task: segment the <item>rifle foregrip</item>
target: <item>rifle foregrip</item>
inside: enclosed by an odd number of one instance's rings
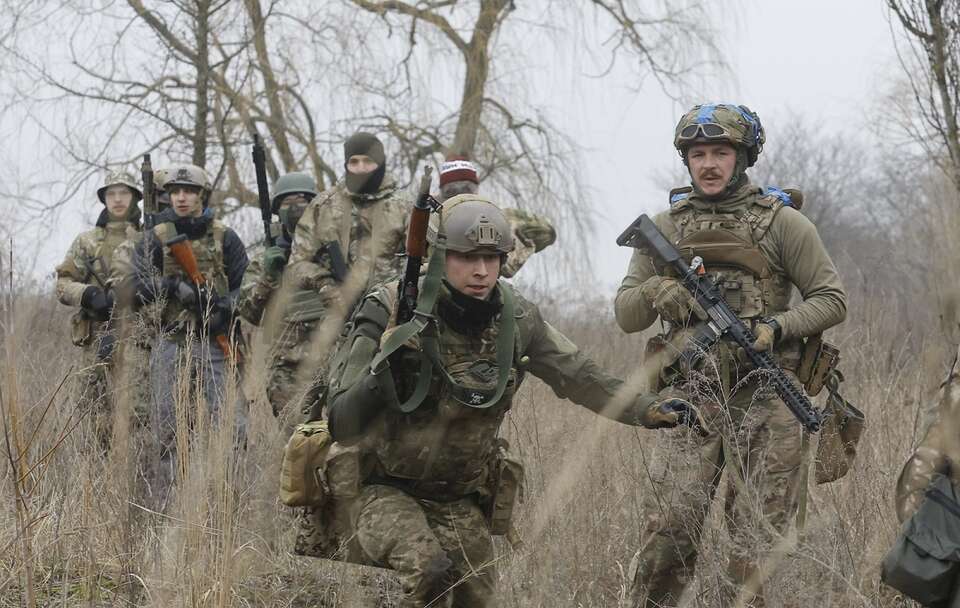
[[[426,256],[426,235],[430,217],[429,211],[416,208],[412,211],[406,242],[406,256],[422,258]]]
[[[180,236],[170,240],[166,244],[171,254],[175,260],[187,274],[195,285],[199,286],[205,284],[205,279],[199,270],[195,255],[187,239],[182,234]]]

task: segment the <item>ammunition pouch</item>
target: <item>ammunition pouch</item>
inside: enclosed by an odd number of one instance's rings
[[[815,480],[817,484],[828,483],[839,479],[846,475],[856,456],[857,447],[865,426],[865,415],[837,393],[842,376],[839,371],[834,371],[827,380],[829,395],[827,402],[824,421],[820,432],[815,464]]]
[[[280,501],[284,504],[292,507],[313,506],[321,505],[331,492],[323,471],[326,458],[333,442],[328,430],[326,421],[318,420],[298,425],[288,441],[284,450],[281,469]]]
[[[85,311],[81,309],[76,312],[72,315],[70,320],[71,328],[71,338],[72,342],[75,346],[84,347],[89,346],[93,341],[93,328],[94,322]]]
[[[905,522],[897,539],[882,563],[881,581],[926,606],[942,608],[960,608],[960,598],[958,592],[960,568],[960,505],[957,500],[956,491],[948,477],[937,475],[927,489],[924,501],[913,515]]]
[[[516,506],[523,501],[524,469],[520,461],[510,455],[504,440],[498,448],[497,453],[489,468],[486,487],[486,492],[482,492],[480,503],[487,520],[491,535],[507,535],[511,532],[513,516]]]

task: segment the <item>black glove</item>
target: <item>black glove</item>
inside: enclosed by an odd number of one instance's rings
[[[648,406],[641,412],[640,421],[644,427],[652,429],[671,428],[681,425],[689,426],[705,437],[710,431],[696,407],[686,400],[674,397],[667,397]]]
[[[112,293],[106,292],[99,287],[90,285],[83,292],[81,299],[81,306],[85,309],[98,320],[103,321],[107,320],[113,307],[114,301]]]
[[[112,331],[108,331],[100,336],[98,340],[97,346],[96,361],[103,363],[110,363],[116,347],[116,336]]]

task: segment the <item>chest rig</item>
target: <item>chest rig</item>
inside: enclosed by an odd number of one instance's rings
[[[423,349],[430,361],[429,388],[422,403],[412,410],[387,409],[382,419],[381,431],[372,446],[380,473],[391,478],[405,480],[409,491],[437,498],[456,498],[476,492],[485,481],[490,462],[496,456],[498,431],[504,417],[511,406],[516,389],[522,377],[515,364],[516,330],[510,287],[499,283],[505,302],[504,309],[494,323],[476,335],[464,335],[441,325],[435,335],[422,335]],[[401,375],[421,379],[424,372],[417,357],[411,357],[401,365]]]
[[[696,209],[681,192],[673,195],[670,216],[674,229],[671,238],[688,264],[696,256],[701,257],[708,274],[712,276],[730,307],[743,319],[754,319],[785,311],[788,307],[792,287],[787,275],[773,270],[760,245],[776,215],[785,204],[775,195],[761,195],[737,208],[721,211]],[[663,269],[666,274],[673,275],[669,269]]]
[[[199,270],[217,295],[225,295],[229,290],[229,284],[224,268],[224,258],[223,247],[225,228],[221,222],[214,220],[204,236],[190,241]],[[189,283],[190,279],[163,244],[178,235],[173,223],[166,222],[156,226],[154,230],[159,239],[163,257],[161,273],[163,277],[177,277]],[[182,307],[174,298],[167,300],[163,318],[165,324],[185,322],[193,319],[193,312]]]

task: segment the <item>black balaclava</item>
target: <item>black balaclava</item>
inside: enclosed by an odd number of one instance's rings
[[[353,194],[372,194],[378,191],[384,178],[386,169],[385,164],[386,159],[382,142],[372,134],[364,132],[357,132],[344,142],[344,162],[346,187]],[[379,165],[372,173],[359,174],[351,173],[347,168],[347,163],[351,157],[357,155],[367,155]]]
[[[464,294],[453,287],[447,280],[443,278],[443,284],[449,292],[449,297],[441,297],[437,303],[437,312],[441,319],[456,332],[466,335],[477,335],[485,329],[502,308],[502,301],[494,288],[488,298],[481,300]]]

